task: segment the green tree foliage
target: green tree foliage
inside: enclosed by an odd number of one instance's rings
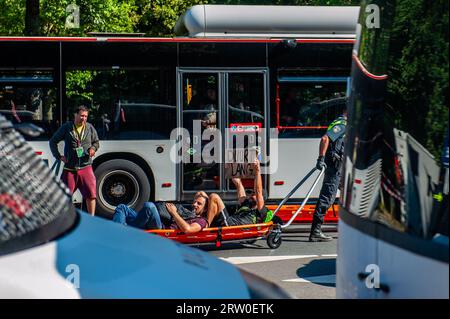
[[[90,32],[135,32],[140,17],[137,11],[136,1],[132,0],[127,1],[115,0],[40,0],[40,20],[41,24],[40,28],[42,36],[86,36]],[[0,0],[0,35],[14,35],[19,36],[24,35],[25,23],[25,1],[11,0]],[[66,20],[69,15],[66,11],[68,4],[75,4],[79,6],[80,10],[80,28],[66,28]]]
[[[86,100],[92,100],[92,93],[90,89],[89,85],[95,76],[95,71],[83,71],[77,70],[75,71],[71,71],[66,73],[66,79],[67,97],[73,99],[77,99],[79,104],[85,103]]]
[[[137,25],[137,29],[151,36],[174,36],[174,29],[176,22],[183,12],[184,12],[189,8],[195,5],[208,3],[208,0],[160,0],[146,1],[139,1],[138,5],[140,9],[141,17]]]
[[[47,36],[84,36],[91,32],[134,32],[134,27],[137,22],[139,17],[136,13],[136,8],[135,1],[101,0],[62,0],[58,1],[46,0],[41,0],[41,14],[43,34]],[[66,20],[69,14],[66,11],[67,5],[74,3],[79,6],[80,18],[80,28],[66,28]]]
[[[25,27],[25,1],[9,0],[0,0],[0,35],[4,35],[8,36],[15,35],[22,35]]]
[[[392,30],[390,44],[391,58],[388,63],[390,79],[388,83],[388,88],[391,95],[392,106],[398,111],[398,119],[396,125],[403,130],[419,132],[414,137],[432,153],[437,159],[441,154],[448,118],[449,63],[448,59],[449,49],[448,35],[449,13],[449,5],[448,0],[437,0],[432,2],[424,0],[398,1],[395,14],[396,18]]]

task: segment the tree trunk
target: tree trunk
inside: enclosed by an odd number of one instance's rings
[[[28,36],[35,36],[40,35],[40,23],[39,12],[40,14],[39,5],[39,0],[26,0],[25,26],[24,34]]]

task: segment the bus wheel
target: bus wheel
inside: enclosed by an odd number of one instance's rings
[[[117,159],[105,162],[99,165],[95,171],[95,175],[97,180],[97,203],[96,214],[111,219],[114,213],[115,207],[120,204],[124,204],[136,210],[142,209],[144,203],[149,200],[150,194],[150,182],[144,171],[135,163],[127,160]]]

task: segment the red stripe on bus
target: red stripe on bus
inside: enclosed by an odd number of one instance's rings
[[[275,186],[279,186],[284,185],[284,181],[275,181],[274,184]]]
[[[75,37],[71,38],[65,37],[0,37],[0,41],[46,41],[55,42],[59,41],[78,42],[96,42],[98,38],[82,37]]]
[[[362,182],[362,180],[360,179],[355,179],[354,182],[356,184],[361,184]]]
[[[172,186],[172,184],[170,183],[163,183],[162,186],[162,188],[168,188]]]
[[[38,155],[43,155],[43,152],[41,151],[36,151],[35,154]]]
[[[186,42],[188,43],[193,42],[203,42],[244,43],[278,43],[287,39],[273,39],[243,38],[234,38],[230,39],[218,38],[108,38],[106,42],[177,42],[181,43]],[[356,41],[353,39],[292,39],[300,43],[348,43],[352,44]]]
[[[213,38],[108,38],[106,42],[173,42],[177,43],[206,42],[206,43],[211,42],[215,42],[215,43],[219,42],[230,43],[228,42],[237,43],[277,43],[283,40],[269,39],[236,39],[238,38],[233,39]]]
[[[66,42],[140,42],[173,42],[177,43],[190,42],[212,42],[235,43],[278,43],[287,39],[275,39],[241,38],[226,39],[224,38],[131,38],[109,37],[104,37],[0,37],[0,41],[44,41],[55,42],[59,41]],[[356,41],[353,39],[292,39],[300,43],[347,43],[351,44]]]
[[[326,126],[277,126],[277,129],[325,129],[328,127]]]
[[[364,74],[373,79],[378,80],[385,80],[389,77],[386,75],[375,75],[371,73],[367,70],[359,59],[354,53],[352,56],[352,57],[355,61],[357,65],[361,70]]]
[[[297,41],[301,43],[349,43],[353,44],[355,43],[355,39],[298,39]]]

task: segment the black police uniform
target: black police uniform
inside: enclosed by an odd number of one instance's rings
[[[311,229],[310,241],[330,240],[332,238],[325,235],[321,232],[321,226],[323,223],[325,215],[328,209],[333,203],[339,186],[341,171],[340,169],[343,158],[344,148],[345,129],[347,121],[345,117],[339,117],[331,123],[327,130],[326,134],[330,141],[324,159],[326,166],[323,183],[313,217],[313,221]]]

